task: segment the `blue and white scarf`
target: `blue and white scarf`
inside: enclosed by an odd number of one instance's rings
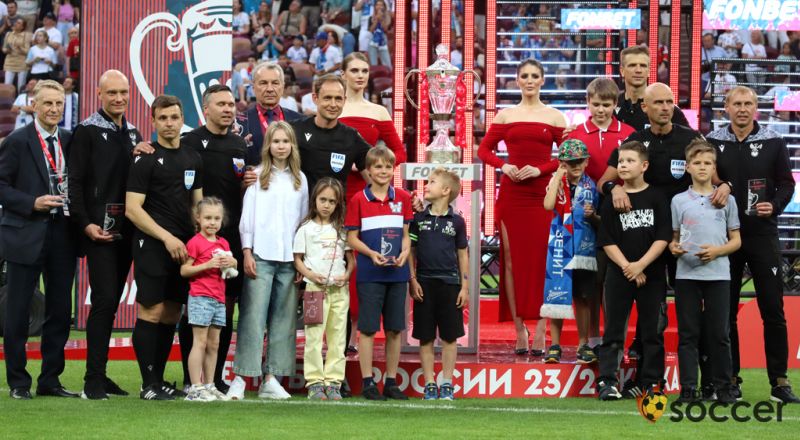
[[[572,270],[577,269],[596,271],[597,267],[595,246],[596,238],[595,232],[584,216],[584,204],[591,203],[596,210],[598,201],[596,185],[585,173],[576,186],[574,198],[570,197],[568,180],[564,176],[554,210],[555,214],[550,226],[543,303],[539,312],[542,317],[558,319],[574,319],[572,304]]]

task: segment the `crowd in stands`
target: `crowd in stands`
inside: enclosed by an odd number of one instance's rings
[[[255,104],[251,73],[256,64],[262,61],[277,61],[284,69],[287,80],[281,106],[309,115],[316,114],[316,109],[311,99],[311,85],[315,77],[340,71],[343,58],[355,51],[367,54],[371,67],[370,82],[368,92],[372,101],[381,103],[380,94],[392,87],[392,58],[394,42],[394,0],[308,0],[272,1],[233,0],[234,11],[233,26],[234,30],[232,86],[240,112]]]
[[[67,92],[67,107],[61,125],[66,128],[74,128],[78,119],[78,89],[80,68],[79,37],[80,0],[1,0],[0,5],[0,63],[3,71],[3,83],[0,87],[0,137],[4,137],[14,129],[25,125],[33,120],[29,93],[40,79],[51,79],[62,82]]]

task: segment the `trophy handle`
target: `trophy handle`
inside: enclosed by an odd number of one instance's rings
[[[409,80],[412,74],[415,74],[420,73],[420,69],[412,69],[406,74],[405,78],[405,82],[404,93],[408,101],[414,108],[418,110],[419,108],[416,102],[413,100],[408,91],[409,90],[408,85]]]
[[[169,13],[162,12],[154,14],[148,16],[137,25],[131,37],[130,48],[130,59],[133,78],[141,95],[150,106],[155,98],[155,97],[147,82],[142,69],[141,48],[145,36],[151,31],[160,27],[167,27],[171,32],[167,40],[167,46],[170,51],[175,52],[179,51],[185,45],[184,36],[180,22],[177,17]]]
[[[480,94],[481,88],[482,83],[479,75],[473,70],[463,70],[462,75],[470,73],[473,77],[473,80],[477,82],[478,83],[477,92],[474,92],[473,103],[477,100]]]

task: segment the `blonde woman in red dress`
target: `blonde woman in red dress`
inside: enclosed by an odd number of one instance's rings
[[[338,120],[342,123],[356,129],[367,142],[373,146],[381,139],[395,155],[397,165],[406,162],[406,151],[397,133],[390,115],[385,107],[368,101],[365,96],[369,81],[370,66],[365,56],[359,52],[353,52],[344,58],[342,65],[343,77],[347,84],[346,99],[342,114]],[[346,203],[350,201],[355,194],[363,190],[367,183],[359,172],[352,169],[347,181],[346,190]],[[350,312],[352,328],[356,328],[358,312],[358,301],[356,292],[355,271],[350,281]],[[353,350],[355,346],[355,332],[352,333],[348,346],[348,350]]]
[[[540,99],[540,90],[544,82],[544,73],[541,63],[529,58],[518,65],[516,81],[521,91],[522,99],[516,106],[506,108],[498,113],[478,150],[478,155],[484,163],[503,170],[496,206],[496,223],[500,233],[500,321],[514,320],[516,330],[515,354],[523,355],[528,353],[529,332],[523,320],[530,319],[539,320],[531,354],[540,356],[544,354],[545,340],[545,320],[540,319],[539,312],[543,299],[546,258],[551,213],[544,209],[543,201],[549,179],[558,166],[552,155],[553,144],[561,141],[566,119],[561,112],[542,103]],[[500,141],[504,141],[508,152],[507,162],[496,155],[496,149]]]

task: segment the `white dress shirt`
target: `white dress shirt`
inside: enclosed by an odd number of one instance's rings
[[[244,198],[241,218],[239,227],[242,249],[252,249],[253,254],[266,261],[287,262],[293,261],[293,240],[300,221],[308,214],[308,184],[305,176],[301,171],[301,188],[295,191],[293,175],[289,169],[279,170],[273,165],[269,190],[263,190],[259,181],[247,188]],[[254,170],[258,176],[261,172],[261,166]]]

